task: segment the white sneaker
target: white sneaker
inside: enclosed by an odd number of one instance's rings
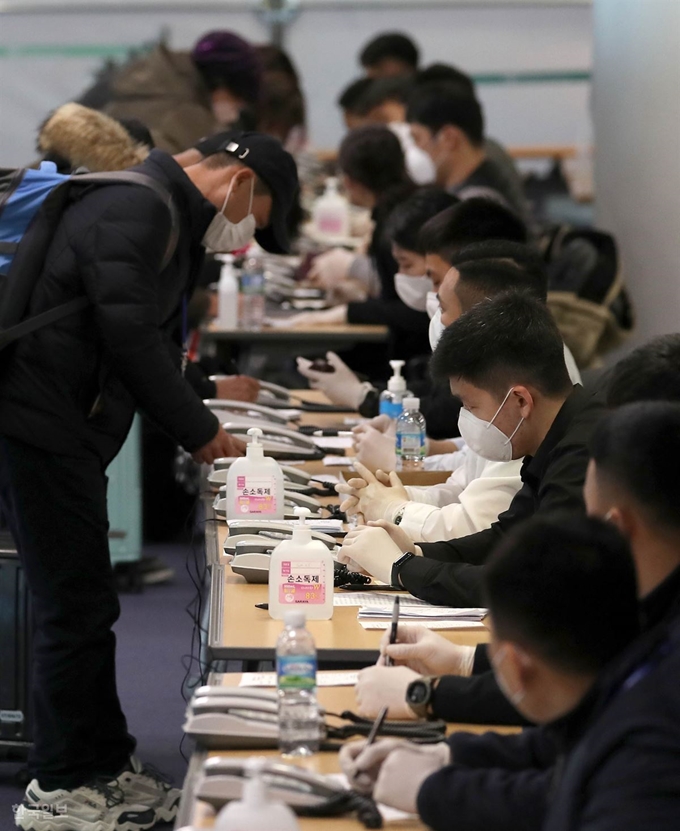
[[[127,803],[121,790],[112,785],[95,781],[71,790],[61,789],[53,791],[45,791],[39,787],[38,781],[34,779],[28,786],[22,803],[15,809],[15,825],[26,831],[143,831],[153,826],[158,819],[153,810],[146,805]]]
[[[177,815],[181,793],[180,789],[174,788],[164,776],[152,766],[144,764],[137,756],[131,756],[129,763],[126,767],[111,784],[118,787],[123,793],[126,802],[145,806],[154,810],[158,822],[171,822]]]

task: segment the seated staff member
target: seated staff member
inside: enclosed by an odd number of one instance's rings
[[[413,90],[412,82],[408,79],[397,78],[375,80],[362,90],[361,94],[354,104],[354,112],[368,124],[381,124],[388,127],[399,138],[405,157],[407,170],[413,181],[420,185],[431,184],[435,179],[435,171],[434,164],[429,154],[417,146],[413,138],[410,127],[406,121],[407,102]]]
[[[480,302],[445,330],[431,361],[434,376],[449,378],[452,393],[460,397],[463,405],[458,426],[469,448],[488,460],[503,461],[527,456],[521,470],[522,486],[509,507],[490,528],[456,540],[409,546],[397,526],[386,524],[400,542],[395,542],[385,528],[371,527],[354,530],[346,537],[339,559],[352,562],[383,581],[401,585],[420,598],[443,605],[479,606],[482,567],[495,545],[508,530],[533,514],[564,509],[583,510],[582,489],[588,459],[587,444],[603,408],[570,379],[565,365],[562,339],[548,310],[539,300],[513,292]]]
[[[522,232],[526,239],[526,230],[510,211],[488,200],[472,200],[462,203],[445,205],[440,191],[429,188],[416,192],[406,201],[394,209],[386,226],[386,235],[391,240],[392,252],[401,269],[424,274],[429,271],[427,262],[428,252],[420,233],[441,211],[454,211],[451,221],[447,224],[448,244],[456,249],[494,239],[500,241],[515,241]],[[378,415],[380,389],[376,386],[361,383],[354,373],[330,355],[329,360],[336,366],[336,373],[303,372],[315,388],[320,389],[335,403],[356,407],[365,418]],[[433,384],[427,376],[416,381],[415,393],[421,398],[421,410],[426,420],[429,438],[446,439],[456,434],[459,405],[452,397],[447,382]],[[402,291],[403,299],[417,309],[427,309],[428,301],[431,307],[427,314],[432,316],[436,298],[429,293],[429,282],[420,279],[416,284],[417,292],[401,278],[395,278],[395,288]],[[547,275],[541,257],[531,249],[518,245],[490,255],[513,259],[539,273],[547,286]],[[429,343],[432,350],[432,325],[430,321]],[[439,193],[435,201],[428,195]],[[437,276],[427,273],[430,279]]]
[[[612,661],[619,659],[639,633],[635,572],[627,543],[611,525],[582,515],[558,514],[552,517],[534,517],[515,529],[503,540],[489,562],[484,576],[484,598],[489,610],[491,641],[489,648],[499,685],[527,719],[551,728],[530,730],[519,736],[474,736],[492,747],[506,742],[517,751],[517,768],[540,764],[543,751],[553,761],[557,744],[568,751],[592,708],[592,698],[597,694],[598,676],[604,677]],[[426,825],[436,831],[450,830],[453,816],[456,828],[466,831],[475,828],[497,829],[499,803],[514,815],[514,828],[538,828],[545,811],[546,777],[530,769],[530,783],[522,782],[511,764],[494,770],[494,778],[469,754],[469,765],[459,761],[455,733],[449,740],[425,751],[408,743],[385,740],[367,748],[364,741],[344,745],[340,757],[343,768],[354,787],[371,793],[376,800],[403,810],[417,810]],[[508,828],[507,819],[501,815],[500,822]]]
[[[338,492],[348,496],[341,507],[350,514],[361,513],[366,521],[396,522],[414,541],[435,541],[465,536],[487,528],[507,509],[521,485],[520,472],[522,458],[501,461],[485,459],[466,446],[460,454],[461,460],[459,466],[445,483],[424,488],[404,487],[396,473],[391,472],[389,482],[382,476],[375,477],[367,469],[357,469],[358,477],[336,487]],[[449,324],[486,297],[491,297],[510,291],[524,291],[541,302],[546,300],[546,283],[543,269],[524,269],[510,259],[498,258],[459,264],[459,280],[450,292],[445,280],[440,289],[440,299],[444,309],[443,322]],[[381,468],[385,471],[394,471],[394,437],[371,431],[359,435],[358,448],[360,458],[370,451],[371,444],[386,442],[390,445],[392,466]],[[460,411],[460,401],[450,396],[456,407],[455,418]]]
[[[436,168],[436,182],[464,200],[474,195],[497,199],[512,210],[526,222],[529,217],[528,206],[522,193],[518,192],[515,181],[508,176],[506,169],[488,156],[484,143],[484,117],[481,105],[473,93],[458,84],[444,82],[418,85],[409,101],[407,117],[416,144],[430,155]]]
[[[398,666],[396,673],[383,666],[371,667],[361,672],[356,691],[361,715],[374,718],[385,703],[389,703],[391,717],[402,718],[412,713],[406,701],[408,688],[419,676],[437,676],[436,683],[427,681],[430,691],[424,704],[434,716],[453,722],[476,723],[517,723],[517,712],[502,699],[490,669],[486,644],[475,648],[456,645],[423,627],[401,626],[399,632],[399,644],[382,647]],[[680,334],[659,337],[633,351],[610,370],[606,382],[606,406],[611,409],[642,401],[680,402]],[[672,611],[676,599],[680,613],[680,583],[677,587],[650,592],[649,603],[643,598],[643,618],[647,627]],[[637,541],[631,538],[633,552],[639,572],[648,561]],[[586,486],[586,506],[589,512],[603,517],[607,511],[595,511]],[[632,452],[622,454],[622,460],[629,459],[632,467]],[[662,487],[658,482],[650,491],[655,494]],[[648,584],[648,579],[640,574],[640,584]],[[663,580],[671,574],[672,569],[659,576]]]
[[[570,718],[559,738],[575,741],[585,722],[593,722],[602,704],[607,705],[618,682],[631,676],[631,667],[670,629],[677,629],[680,618],[680,518],[677,511],[680,487],[676,473],[680,458],[680,407],[677,403],[644,401],[623,407],[605,418],[595,432],[585,489],[586,506],[590,515],[608,518],[629,539],[637,576],[640,618],[644,634],[632,648],[633,663],[626,654],[622,669],[609,670],[605,685],[586,702],[576,718]],[[556,780],[553,768],[562,749],[551,729],[511,737],[460,733],[450,737],[450,747],[456,767],[442,773],[438,785],[450,795],[461,829],[471,824],[501,831],[514,831],[518,827],[538,831],[544,827],[545,813],[564,809],[558,798],[553,809],[548,798]],[[625,705],[629,716],[617,725],[620,714],[607,716],[608,727],[605,734],[607,756],[619,741],[623,757],[613,766],[612,778],[627,777],[636,784],[633,794],[663,791],[659,778],[667,773],[650,762],[646,749],[652,743],[640,733],[650,726],[649,718],[654,711],[631,713],[630,705]],[[648,804],[645,800],[637,809],[629,802],[611,817],[612,827],[618,829],[622,814],[631,811],[638,828]],[[583,769],[595,769],[603,763],[601,746]],[[461,769],[474,768],[474,776],[459,775]],[[668,745],[659,741],[657,749],[662,752]],[[524,679],[519,673],[514,679],[521,684]],[[466,817],[467,811],[474,813],[474,819]],[[670,382],[677,389],[677,376]]]
[[[391,246],[391,252],[399,270],[394,277],[394,288],[401,301],[413,311],[422,313],[426,311],[427,295],[432,289],[432,284],[425,275],[425,263],[418,245],[418,234],[421,227],[430,219],[441,211],[457,203],[457,199],[438,187],[419,188],[393,209],[385,225],[384,236]],[[298,359],[298,371],[310,381],[310,387],[323,391],[334,403],[364,412],[370,398],[370,415],[377,415],[379,390],[369,383],[363,382],[334,353],[329,353],[328,359],[335,368],[334,373],[322,373],[311,369],[311,362],[303,358]],[[317,319],[312,312],[311,319]]]

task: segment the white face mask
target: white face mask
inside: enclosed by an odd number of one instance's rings
[[[431,279],[426,276],[420,276],[414,277],[398,272],[395,276],[395,288],[398,296],[408,307],[417,311],[425,312],[427,308],[427,298],[433,287]]]
[[[493,425],[494,420],[500,412],[513,390],[510,389],[490,422],[486,422],[462,407],[459,414],[458,425],[460,434],[472,451],[481,457],[490,461],[503,462],[511,461],[513,452],[511,441],[524,421],[523,416],[509,438],[503,432]]]
[[[429,340],[432,351],[434,352],[445,328],[441,320],[441,309],[438,308],[431,319],[429,327]]]
[[[440,312],[440,305],[437,292],[432,291],[428,291],[426,302],[426,310],[428,315],[431,320],[439,310]]]
[[[256,220],[252,212],[252,208],[254,193],[254,178],[252,178],[248,214],[239,223],[234,223],[227,219],[224,214],[232,189],[234,178],[230,183],[221,211],[214,217],[204,235],[202,241],[205,247],[215,253],[229,253],[244,247],[252,240],[256,230]]]

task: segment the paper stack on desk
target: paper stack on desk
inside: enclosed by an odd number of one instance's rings
[[[434,606],[422,603],[416,604],[405,604],[401,606],[399,616],[400,623],[417,623],[430,628],[443,629],[466,628],[483,628],[482,621],[488,611],[483,608],[459,608]],[[358,613],[358,619],[363,628],[370,629],[387,629],[391,624],[392,610],[384,602],[372,605],[360,606]]]

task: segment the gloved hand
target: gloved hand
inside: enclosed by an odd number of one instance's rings
[[[302,357],[297,357],[297,367],[299,372],[310,381],[310,388],[321,390],[335,404],[339,406],[345,406],[355,411],[372,385],[366,383],[362,383],[343,361],[334,352],[328,352],[326,358],[333,368],[335,372],[321,372],[311,369],[312,362]]]
[[[419,555],[423,554],[416,548],[415,541],[404,528],[399,525],[383,520],[368,522],[369,526],[382,528],[388,533],[390,537],[403,553],[410,552]]]
[[[398,625],[396,644],[389,644],[389,631],[384,634],[380,645],[381,655],[377,664],[384,664],[385,656],[389,656],[395,664],[407,667],[417,675],[438,676],[449,674],[468,676],[472,675],[475,647],[457,645],[421,625]],[[392,672],[396,667],[384,667],[386,673]]]
[[[301,328],[330,325],[338,325],[347,323],[347,305],[339,305],[331,308],[317,311],[313,311],[301,312],[288,318],[277,319],[275,322],[276,328]]]
[[[385,414],[382,414],[370,419],[362,425],[356,425],[355,431],[360,431],[362,427],[371,427],[384,434],[389,434],[396,437],[396,421]]]
[[[353,496],[359,499],[358,509],[364,516],[367,521],[383,519],[392,520],[397,510],[409,501],[409,497],[397,474],[392,472],[387,475],[388,487],[369,470],[359,462],[355,462],[354,467],[360,478],[350,480],[346,485],[338,484],[335,491]]]
[[[338,562],[349,564],[353,563],[375,578],[387,584],[391,584],[391,572],[393,563],[402,557],[403,553],[400,549],[392,540],[387,532],[381,528],[367,526],[355,529],[347,534],[338,555]]]
[[[351,266],[357,255],[343,248],[333,248],[315,257],[306,279],[308,283],[316,287],[331,290],[339,283],[348,278]]]
[[[415,715],[406,702],[406,692],[410,683],[421,676],[406,666],[395,667],[373,666],[360,671],[355,690],[358,714],[367,718],[375,718],[384,706],[388,706],[388,717],[392,719],[415,719]]]
[[[341,748],[339,754],[340,765],[352,788],[362,794],[371,794],[383,762],[392,751],[406,743],[403,739],[388,738],[376,741],[373,745],[367,748],[365,739],[345,743]],[[362,757],[362,767],[357,766],[357,760]]]
[[[370,470],[374,472],[380,469],[386,471],[393,471],[396,467],[395,436],[390,433],[384,433],[371,426],[360,425],[353,430],[354,436],[354,447],[357,460]]]
[[[417,797],[423,782],[431,775],[447,765],[451,764],[451,753],[449,745],[445,742],[422,745],[409,742],[391,750],[380,766],[373,790],[373,799],[377,802],[410,813],[417,813]],[[359,772],[365,763],[362,753],[354,761]],[[364,755],[368,756],[371,748],[368,748]]]

